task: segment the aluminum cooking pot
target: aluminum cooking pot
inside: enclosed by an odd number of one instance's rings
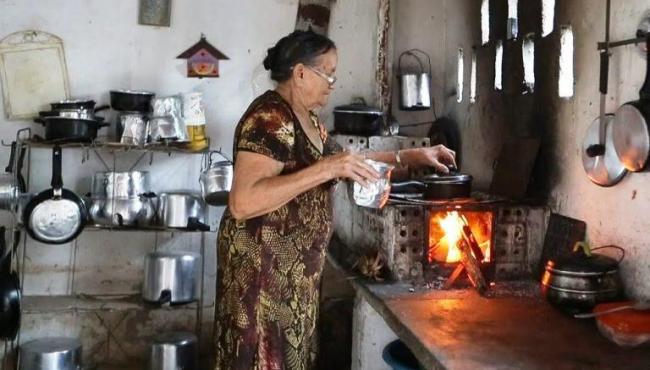
[[[155,337],[150,347],[149,356],[149,370],[191,370],[198,369],[198,341],[195,334],[187,332],[171,332],[161,334]]]
[[[19,351],[18,370],[77,370],[81,369],[82,346],[79,340],[74,338],[56,337],[48,337],[34,340],[21,345]]]
[[[161,303],[180,304],[187,303],[195,301],[199,298],[202,258],[200,254],[191,252],[163,251],[158,251],[147,254],[145,258],[145,279],[143,287],[143,299],[149,302],[163,304]]]
[[[95,225],[100,226],[129,226],[144,227],[152,225],[155,219],[156,205],[156,197],[155,193],[145,193],[138,196],[127,198],[108,198],[94,197],[90,199],[89,215]]]
[[[205,223],[206,207],[202,197],[199,194],[187,192],[168,192],[166,193],[161,193],[159,197],[156,215],[160,226],[168,228],[178,228],[196,230],[208,231],[209,227]]]
[[[452,199],[457,198],[469,198],[471,193],[472,176],[459,173],[451,166],[449,174],[434,174],[425,176],[417,180],[401,182],[396,182],[392,183],[392,192],[397,194],[421,193],[423,198],[427,200]]]
[[[117,111],[141,112],[145,113],[151,111],[151,102],[155,95],[154,92],[129,90],[110,90],[110,103],[112,108]]]
[[[334,130],[339,134],[367,136],[378,135],[382,133],[384,121],[384,114],[380,109],[372,107],[366,105],[361,98],[359,101],[352,104],[335,107],[333,111],[334,115]]]
[[[542,292],[550,303],[569,314],[591,311],[596,304],[617,300],[622,296],[622,286],[619,274],[619,264],[624,255],[624,251],[621,247],[610,246],[593,249],[614,248],[622,251],[621,257],[618,261],[603,255],[593,254],[586,243],[580,242],[575,245],[574,251],[571,255],[548,261],[545,268],[541,283]]]
[[[202,169],[199,181],[203,198],[207,204],[217,206],[227,205],[229,193],[231,189],[233,177],[233,162],[219,151],[211,151],[208,156],[206,168]],[[217,154],[223,157],[224,161],[213,161],[212,154]]]
[[[418,49],[412,49],[402,53],[399,58],[398,63],[398,76],[400,83],[400,109],[409,111],[426,110],[431,108],[431,95],[430,91],[431,73],[431,62],[428,54]],[[402,68],[402,58],[407,55],[413,57],[418,62],[419,68],[419,72],[413,72],[405,73]],[[428,63],[428,74],[425,70],[422,62],[416,53],[420,53],[427,57]]]
[[[150,188],[149,173],[146,171],[139,171],[117,172],[108,171],[106,172],[96,172],[92,179],[92,183],[91,192],[93,197],[104,198],[128,198],[137,197],[141,194],[149,192]]]

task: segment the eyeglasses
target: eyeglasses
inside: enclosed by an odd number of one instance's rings
[[[337,77],[328,75],[321,71],[313,67],[306,65],[304,66],[309,69],[315,73],[320,77],[327,81],[327,83],[331,86],[335,84],[337,80]]]

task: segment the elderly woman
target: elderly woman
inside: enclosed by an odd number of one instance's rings
[[[269,369],[308,369],[312,367],[315,351],[313,344],[318,309],[319,281],[331,232],[332,216],[331,192],[337,179],[349,179],[365,185],[378,179],[379,174],[366,164],[362,154],[342,151],[328,134],[315,112],[326,105],[336,80],[337,52],[334,43],[328,38],[309,31],[296,31],[282,39],[268,51],[264,66],[278,84],[275,90],[266,92],[254,100],[241,119],[235,131],[234,144],[235,167],[233,184],[228,207],[221,222],[218,240],[218,272],[215,332],[216,338],[216,370]],[[428,148],[366,153],[366,157],[400,166],[432,166],[447,172],[445,164],[454,164],[454,153],[443,146]]]

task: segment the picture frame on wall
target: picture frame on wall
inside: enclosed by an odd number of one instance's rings
[[[144,25],[163,27],[170,27],[172,0],[140,0],[139,13],[139,24]]]

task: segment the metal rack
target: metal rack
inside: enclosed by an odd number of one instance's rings
[[[59,144],[33,140],[31,129],[27,128],[18,131],[16,135],[17,153],[24,147],[28,148],[25,157],[25,165],[23,169],[26,173],[25,178],[26,186],[29,190],[29,176],[31,164],[31,148],[51,148],[57,145],[62,148],[82,149],[83,153],[81,162],[83,163],[90,159],[91,153],[100,161],[107,171],[115,171],[117,162],[116,156],[122,153],[136,152],[141,153],[133,164],[129,167],[129,171],[136,167],[145,156],[149,155],[149,163],[152,164],[154,153],[166,153],[171,157],[172,153],[191,154],[202,154],[204,161],[210,147],[200,151],[192,151],[170,143],[161,143],[142,146],[127,145],[119,143],[95,141],[91,143],[63,143]],[[200,233],[200,243],[199,252],[202,257],[199,300],[196,304],[196,321],[194,331],[198,340],[197,344],[200,353],[201,348],[202,326],[205,292],[205,254],[206,234],[213,233],[217,231],[199,231],[158,227],[137,228],[131,227],[100,227],[89,225],[83,229],[88,232],[98,231],[133,232],[171,232],[173,237],[173,233]],[[12,259],[12,269],[16,271],[20,278],[20,291],[22,296],[25,277],[26,251],[28,236],[23,232],[24,228],[17,216],[17,209],[14,209],[11,227],[9,230],[16,230],[21,231],[21,238],[15,251],[8,257]],[[8,355],[15,354],[20,344],[21,329],[14,340],[4,342],[4,353],[0,369],[5,370],[10,359]],[[108,152],[113,156],[112,167],[102,158],[101,152]],[[13,163],[14,185],[18,182],[17,172],[18,160]],[[76,261],[77,247],[77,241],[74,240],[74,257]],[[156,235],[154,250],[158,249],[159,243]],[[72,274],[74,280],[75,268],[73,263]],[[10,143],[2,142],[2,146],[10,146]],[[186,305],[177,307],[181,310]]]

